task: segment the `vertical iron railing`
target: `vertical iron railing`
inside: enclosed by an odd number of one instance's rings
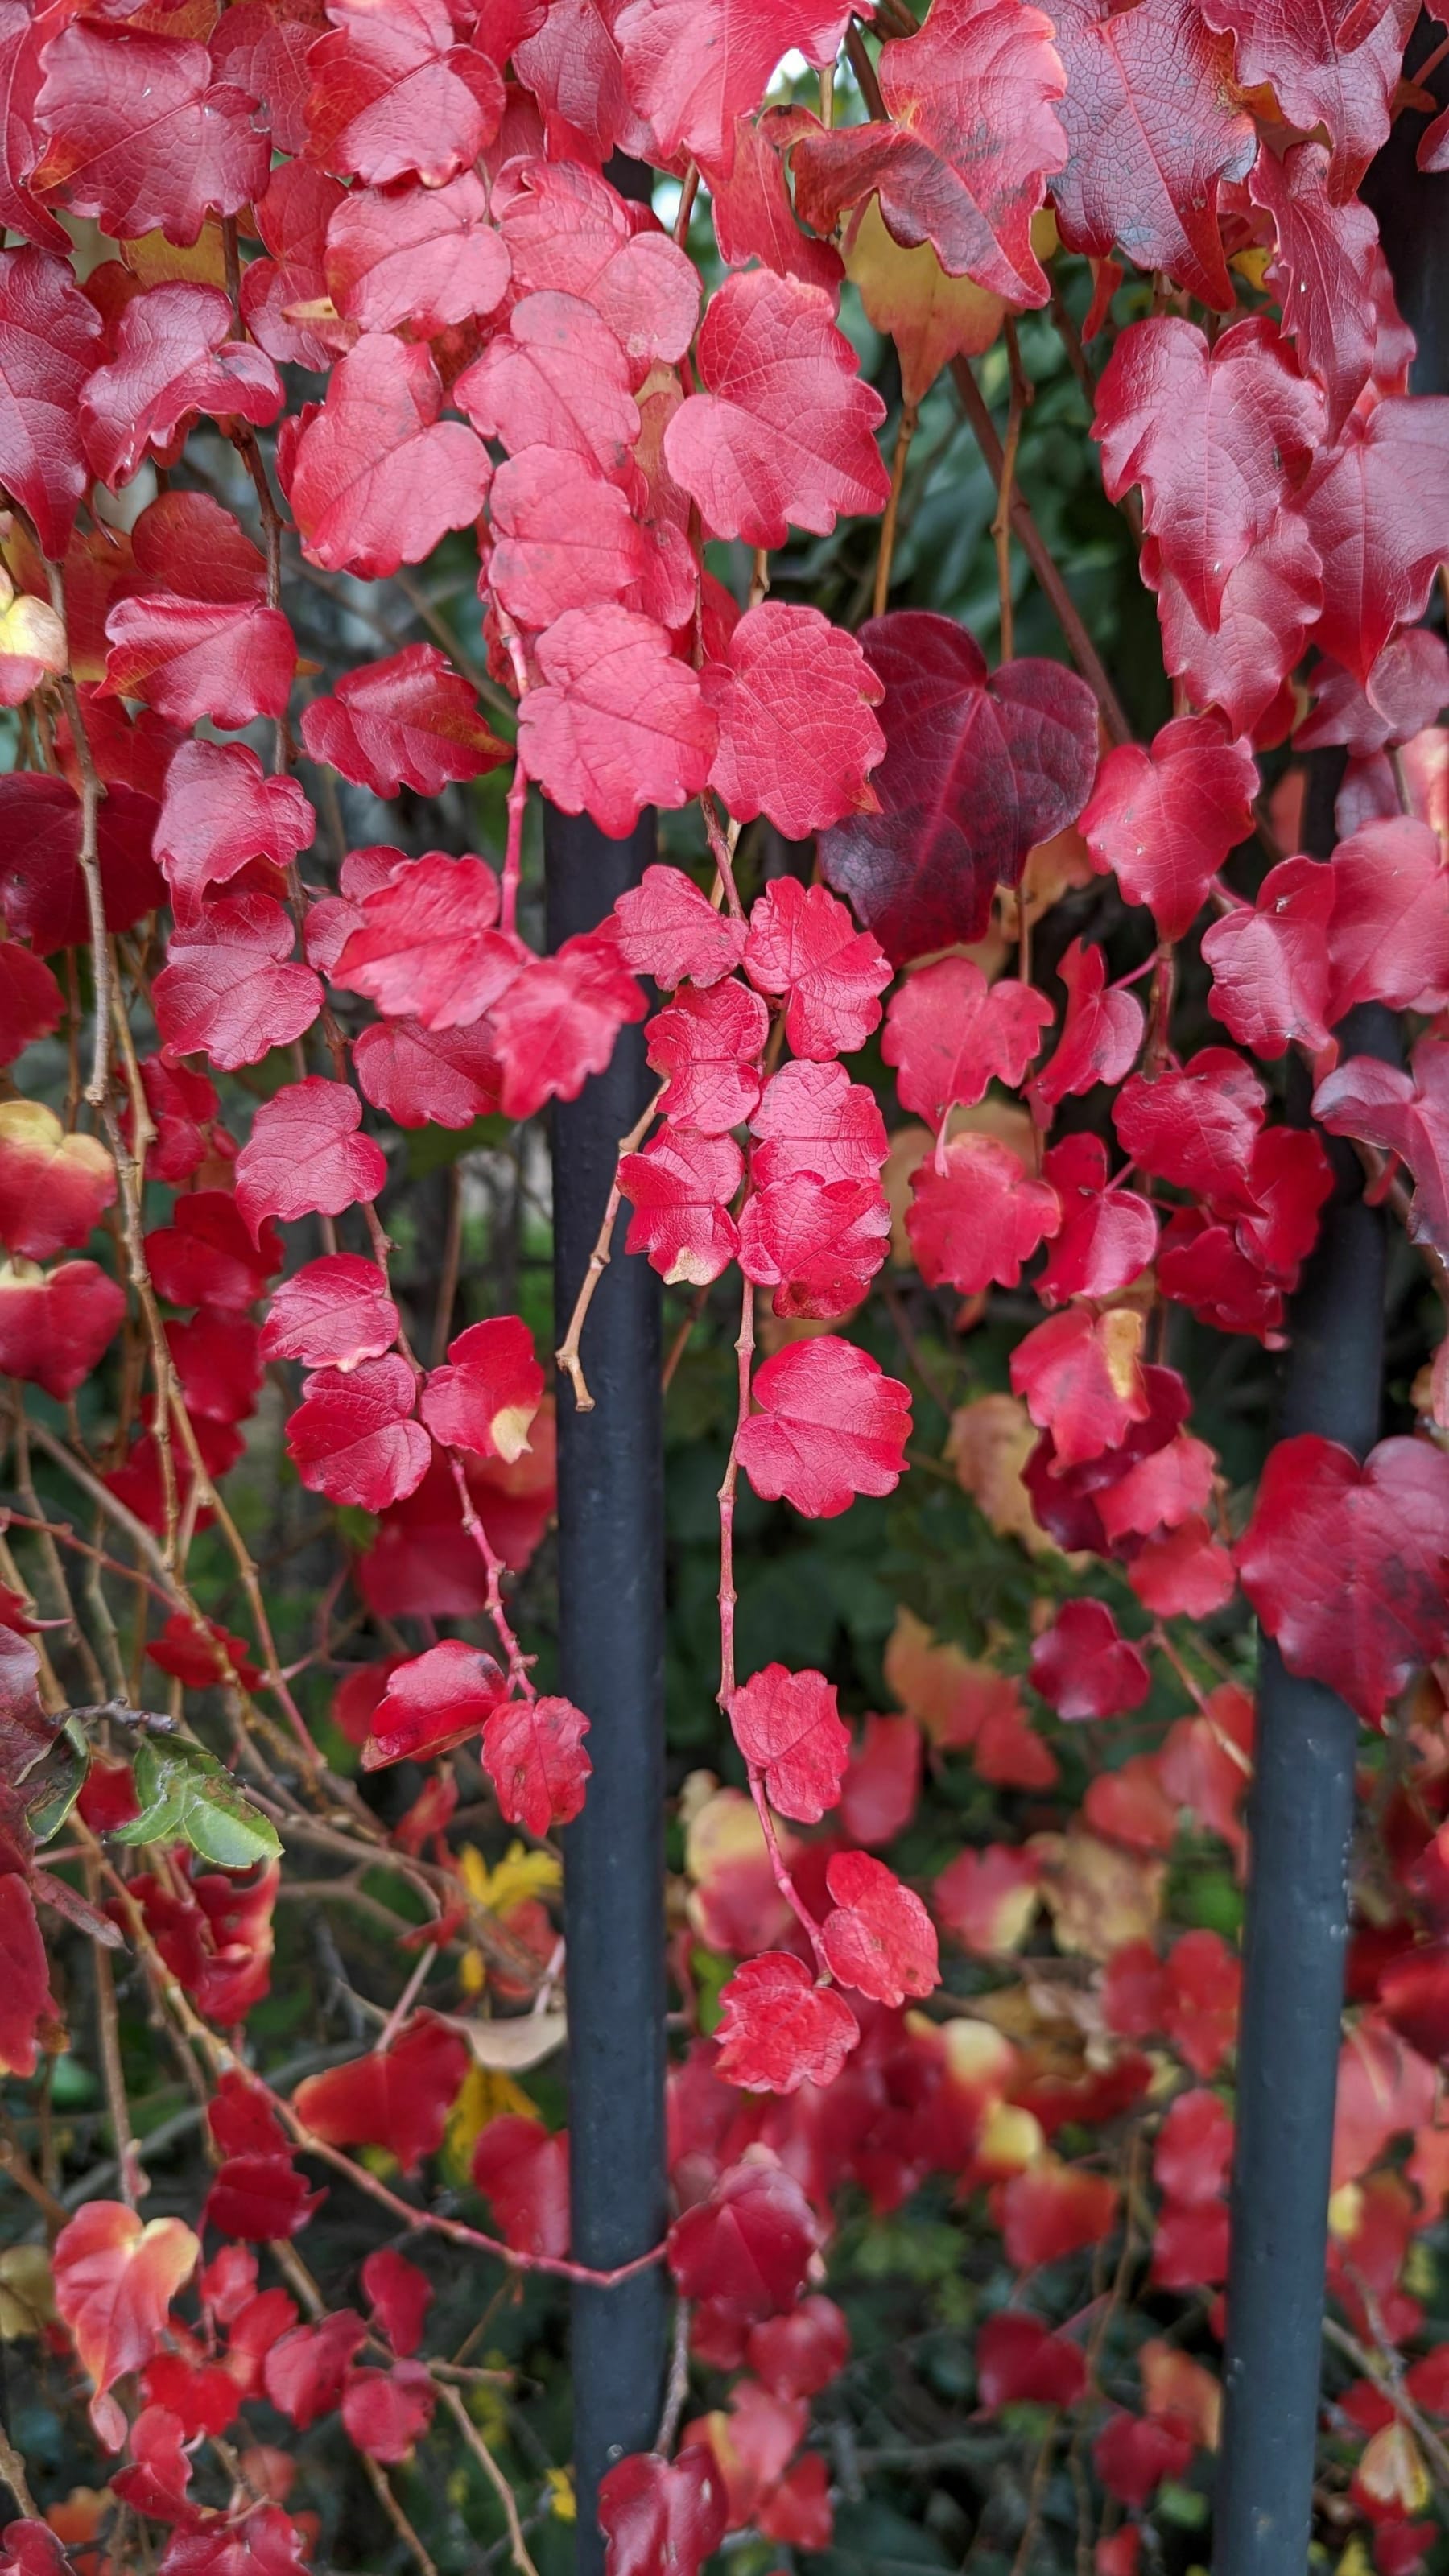
[[[1308,2554],[1320,2388],[1329,2184],[1347,1933],[1357,1718],[1330,1689],[1289,1675],[1271,1640],[1262,1640],[1256,1761],[1248,1815],[1250,1851],[1227,2312],[1224,2423],[1215,2515],[1214,2576],[1303,2576]],[[1294,1309],[1278,1436],[1315,1432],[1364,1455],[1380,1434],[1386,1229],[1382,1214],[1364,1205],[1361,1172],[1348,1149],[1329,1140],[1337,1186]],[[1363,191],[1376,210],[1399,301],[1420,342],[1412,380],[1415,393],[1449,391],[1449,179],[1425,179],[1413,160],[1422,117],[1403,116]],[[1319,858],[1331,855],[1342,754],[1312,757],[1302,847]],[[1338,1032],[1344,1052],[1397,1057],[1398,1025],[1379,1005],[1351,1012]],[[1423,20],[1410,59],[1421,59],[1431,41]]]
[[[657,2246],[665,2225],[664,2075],[665,2071],[663,1514],[660,1283],[647,1264],[616,1249],[589,1310],[583,1351],[593,1410],[579,1411],[566,1381],[559,1382],[560,1688],[590,1717],[593,1772],[584,1809],[564,1838],[573,2257],[595,2269],[612,2269]],[[657,2265],[609,2291],[576,2285],[571,2306],[578,2576],[600,2576],[604,2554],[595,2511],[599,2479],[621,2454],[651,2447],[661,2410],[668,2282]],[[651,1089],[640,1027],[622,1030],[607,1070],[554,1110],[553,1173],[557,1339],[563,1339],[613,1185],[619,1142],[636,1121]],[[545,807],[548,945],[595,927],[654,855],[652,814],[623,842]]]

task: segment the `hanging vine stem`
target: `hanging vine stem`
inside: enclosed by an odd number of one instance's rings
[[[512,2561],[520,2576],[538,2576],[538,2569],[528,2549],[513,2490],[478,2428],[469,2414],[457,2389],[447,2384],[438,2386],[438,2395],[453,2418],[464,2441],[492,2484],[502,2506],[507,2526]]]
[[[900,505],[908,457],[919,419],[917,405],[906,401],[902,408],[892,455],[890,495],[882,524],[873,592],[873,614],[880,617],[887,605]]]
[[[1005,663],[1014,657],[1014,609],[1011,590],[1010,542],[1017,458],[1026,410],[1032,399],[1033,390],[1022,367],[1018,335],[1013,316],[1004,317],[1003,332],[1008,357],[1010,390],[1007,426],[998,481],[997,503],[990,526],[997,562],[1000,627],[1000,660]]]
[[[614,1179],[593,1250],[571,1314],[565,1338],[555,1351],[556,1364],[569,1380],[577,1409],[582,1413],[594,1410],[594,1399],[588,1388],[580,1358],[581,1337],[590,1306],[611,1257],[612,1240],[622,1198],[618,1167],[626,1156],[638,1150],[660,1106],[667,1084],[662,1084],[634,1126],[619,1143]]]
[[[452,1447],[446,1453],[465,1528],[484,1563],[487,1587],[487,1614],[502,1647],[513,1687],[528,1701],[536,1696],[529,1669],[535,1659],[523,1653],[502,1601],[503,1560],[494,1549],[476,1509],[467,1481],[464,1463]]]

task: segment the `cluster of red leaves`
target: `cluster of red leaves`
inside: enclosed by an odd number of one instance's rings
[[[372,1518],[353,1570],[371,1619],[421,1623],[407,1653],[358,1669],[337,1694],[364,1772],[475,1745],[502,1818],[541,1839],[580,1812],[587,1716],[536,1690],[503,1588],[537,1546],[553,1506],[549,1399],[531,1335],[503,1314],[424,1368],[403,1334],[375,1204],[389,1175],[380,1135],[572,1100],[648,1008],[658,1123],[622,1158],[628,1254],[705,1291],[741,1273],[739,1402],[721,1505],[721,1696],[748,1793],[716,1790],[689,1824],[692,1931],[732,1963],[716,2024],[671,2076],[673,2280],[692,2306],[692,2349],[743,2377],[673,2456],[620,2461],[604,2482],[611,2576],[696,2570],[729,2530],[819,2549],[832,2530],[808,2409],[848,2349],[843,2318],[812,2286],[844,2188],[898,2208],[928,2176],[982,2196],[1019,2274],[1099,2247],[1121,2217],[1118,2185],[1057,2150],[1061,2132],[1130,2115],[1154,2123],[1151,2284],[1215,2293],[1225,2278],[1236,1962],[1211,1930],[1160,1940],[1161,1884],[1188,1815],[1241,1862],[1252,1709],[1234,1686],[1205,1689],[1173,1623],[1223,1610],[1240,1586],[1291,1670],[1334,1685],[1372,1727],[1449,1646],[1449,1464],[1433,1428],[1384,1442],[1365,1461],[1312,1436],[1280,1443],[1234,1541],[1226,1480],[1148,1330],[1165,1303],[1221,1334],[1278,1346],[1333,1170],[1315,1132],[1276,1115],[1272,1065],[1310,1060],[1321,1127],[1408,1172],[1414,1239],[1449,1256],[1449,889],[1440,709],[1449,653],[1417,623],[1449,551],[1449,403],[1409,396],[1413,348],[1359,186],[1390,126],[1411,16],[1406,0],[933,0],[922,27],[895,8],[861,92],[873,114],[834,127],[766,90],[792,52],[834,65],[852,15],[840,0],[250,0],[185,22],[122,1],[0,12],[0,703],[23,710],[35,758],[1,781],[0,1053],[7,1064],[99,1004],[91,1125],[15,1095],[0,1103],[0,1368],[63,1406],[96,1372],[128,1319],[150,1332],[149,1388],[93,1484],[117,1530],[148,1545],[166,1610],[147,1652],[180,1689],[296,1717],[264,1622],[249,1640],[208,1620],[184,1587],[271,1367],[291,1384],[285,1446],[301,1484]],[[257,2256],[305,2228],[318,2197],[301,2160],[389,2151],[407,2175],[437,2150],[469,2062],[461,2017],[416,2013],[288,2105],[233,2069],[219,2076],[209,2257],[180,2220],[93,2201],[55,2248],[57,2308],[90,2388],[113,2495],[165,2529],[161,2576],[278,2576],[303,2562],[306,2521],[243,2492],[223,2511],[190,2495],[194,2455],[260,2393],[297,2429],[335,2412],[376,2462],[396,2463],[427,2433],[426,2275],[390,2248],[363,2267],[368,2312],[301,2314]],[[1157,310],[1115,332],[1093,418],[1109,500],[1136,494],[1176,714],[1101,757],[1101,709],[1087,678],[1009,653],[997,670],[954,621],[916,609],[872,617],[855,635],[757,581],[743,610],[705,567],[710,541],[765,552],[892,498],[883,408],[840,325],[842,260],[894,336],[913,407],[943,365],[1048,298],[1037,215],[1095,265],[1091,337],[1127,266],[1166,276]],[[891,1251],[952,1292],[963,1326],[1027,1275],[1043,1311],[988,1400],[1016,1462],[1005,1486],[958,1417],[957,1472],[1032,1547],[1071,1555],[1084,1585],[1040,1627],[1020,1672],[956,1653],[903,1620],[888,1659],[899,1709],[856,1739],[813,1669],[736,1673],[732,1525],[738,1479],[807,1518],[894,1490],[906,1464],[911,1403],[848,1329]],[[115,1878],[104,1913],[38,1858],[54,1702],[22,1604],[0,1621],[0,2065],[25,2078],[58,2039],[38,1903],[102,1942],[139,1950],[198,2026],[231,2032],[268,1991],[277,1863],[185,1833],[186,1795],[99,1758],[78,1794],[111,1865],[160,1817],[158,1865]],[[1385,1918],[1358,1942],[1344,2049],[1334,2287],[1355,2329],[1411,2342],[1424,2325],[1403,2276],[1449,2179],[1431,2063],[1449,2052],[1449,1806],[1441,1724],[1424,1719],[1395,1796]],[[1132,2516],[1101,2575],[1129,2576],[1150,2502],[1216,2439],[1216,2385],[1201,2363],[1149,2342],[1139,2412],[1109,2403],[1094,2348],[1025,2297],[982,2326],[982,2408],[1089,2406],[1101,2487]],[[305,563],[324,583],[385,581],[467,531],[476,543],[489,683],[517,711],[513,741],[433,643],[348,669],[289,729],[298,648],[278,578],[284,501]],[[1157,1683],[1189,1692],[1154,1752],[1098,1768],[1067,1830],[969,1848],[938,1873],[929,1904],[881,1857],[914,1815],[925,1756],[1039,1798],[1059,1783],[1050,1725],[1110,1722],[1143,1708]],[[645,809],[700,802],[715,902],[679,867],[654,867],[599,929],[541,957],[517,924],[527,786],[621,836]],[[1152,916],[1151,1008],[1075,940],[1060,963],[1061,998],[1005,974],[986,934],[1032,852],[1076,832],[1084,864]],[[299,747],[331,793],[434,797],[513,760],[502,871],[476,855],[369,845],[314,885],[311,797],[289,773]],[[514,2260],[568,2269],[567,2145],[518,2114],[483,2130],[471,2177]],[[1341,746],[1347,766],[1331,859],[1277,856],[1250,903],[1223,881],[1260,787],[1258,755]],[[981,1963],[1050,1925],[1058,1955],[1087,1964],[1072,2006],[1034,2030],[913,2010],[935,1992],[939,1932]],[[1408,2418],[1366,2381],[1347,2408],[1381,2576],[1408,2576],[1425,2544]],[[603,174],[614,150],[704,182],[726,275],[706,302],[691,258]],[[170,487],[199,422],[229,440],[264,496],[261,544],[207,491]],[[431,1774],[393,1847],[429,1849],[450,1902],[425,1942],[466,1920],[450,1769]],[[1171,1043],[1175,943],[1197,941],[1231,1041],[1178,1058]],[[747,907],[735,883],[739,829],[819,837],[819,876],[774,878]],[[1417,1015],[1409,1067],[1350,1053],[1334,1032],[1358,1003]],[[111,1041],[115,962],[142,958],[154,1046]],[[842,1063],[877,1032],[908,1117],[894,1154],[875,1090]],[[288,1228],[347,1220],[367,1249],[304,1258]],[[0,2567],[61,2564],[44,2525],[12,2527]],[[62,216],[95,222],[116,253],[81,275]],[[514,1909],[514,1965],[555,1945],[541,1908]],[[1111,1119],[1051,1137],[1063,1103],[1112,1089]],[[1449,2408],[1441,2353],[1408,2374],[1414,2404]],[[137,1156],[171,1210],[144,1230]],[[289,407],[286,366],[313,370],[320,395]],[[1424,133],[1426,168],[1444,165],[1444,119]]]

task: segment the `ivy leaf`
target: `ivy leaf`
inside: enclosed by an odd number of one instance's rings
[[[189,1742],[143,1737],[137,1748],[132,1776],[142,1812],[113,1832],[112,1840],[127,1845],[144,1845],[179,1837],[216,1868],[239,1871],[281,1855],[282,1843],[274,1827],[239,1789],[229,1771],[205,1749]]]

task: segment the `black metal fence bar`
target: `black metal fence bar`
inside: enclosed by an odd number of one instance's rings
[[[1291,1676],[1266,1638],[1261,1656],[1257,1756],[1249,1809],[1250,1865],[1240,2039],[1223,2439],[1215,2518],[1214,2576],[1303,2576],[1308,2550],[1321,2371],[1328,2194],[1346,1942],[1357,1720],[1331,1690]],[[1363,1205],[1361,1175],[1343,1147],[1332,1147],[1339,1184],[1295,1309],[1279,1436],[1314,1431],[1363,1454],[1379,1435],[1383,1360],[1385,1220]],[[1412,386],[1417,394],[1449,391],[1449,180],[1418,174],[1414,154],[1423,119],[1403,116],[1363,190],[1376,212],[1401,306],[1420,342]],[[1302,847],[1322,858],[1334,847],[1333,805],[1343,759],[1323,753],[1313,759]],[[1398,1054],[1394,1020],[1377,1006],[1351,1014],[1339,1032],[1345,1053]],[[1408,61],[1422,60],[1440,31],[1422,18]]]
[[[645,1262],[616,1250],[589,1310],[584,1349],[593,1410],[580,1413],[565,1382],[559,1388],[559,1553],[561,1689],[590,1717],[593,1773],[583,1814],[564,1834],[573,2255],[597,2270],[622,2265],[660,2242],[666,2215],[664,2116],[665,2039],[662,1428],[659,1282]],[[661,2409],[667,2321],[667,2280],[658,2265],[611,2290],[575,2286],[572,2315],[578,2576],[600,2576],[604,2553],[595,2508],[599,2479],[622,2453],[651,2447]],[[640,1028],[622,1031],[609,1068],[554,1112],[555,1307],[562,1340],[613,1183],[619,1141],[636,1121],[651,1089]],[[545,808],[545,843],[549,946],[594,927],[654,855],[652,815],[624,842]]]

